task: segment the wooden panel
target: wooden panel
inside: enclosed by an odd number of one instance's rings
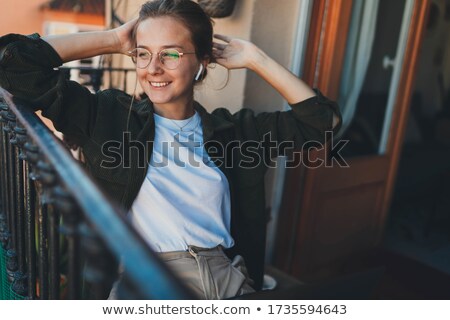
[[[344,189],[349,188],[359,187],[364,184],[370,184],[378,182],[382,182],[386,180],[386,173],[389,166],[389,158],[385,156],[374,156],[370,157],[364,157],[347,159],[348,168],[341,168],[337,167],[327,168],[321,168],[315,172],[315,181],[322,181],[322,183],[316,183],[315,192],[320,192]],[[327,183],[323,183],[324,180]]]
[[[383,183],[360,186],[356,192],[353,188],[333,193],[324,193],[319,195],[321,201],[317,202],[314,218],[311,222],[311,231],[307,245],[309,248],[305,253],[308,258],[297,256],[293,260],[295,265],[299,266],[304,265],[300,268],[308,272],[325,265],[344,256],[348,256],[365,249],[374,245],[374,237],[377,233],[378,228],[377,217],[380,205],[379,201],[383,191]]]
[[[374,245],[377,231],[380,227],[378,214],[380,210],[384,187],[386,182],[386,171],[389,164],[388,157],[357,158],[349,160],[349,168],[322,168],[307,170],[289,169],[286,176],[285,185],[285,190],[299,190],[296,196],[287,196],[283,202],[280,211],[280,217],[277,242],[280,249],[275,259],[278,267],[296,276],[307,275],[318,266],[325,264],[346,255]],[[331,246],[329,251],[324,244],[335,242],[340,248]],[[346,241],[336,241],[340,238]]]

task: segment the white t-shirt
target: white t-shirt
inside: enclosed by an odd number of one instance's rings
[[[229,184],[225,176],[212,162],[203,145],[203,136],[201,119],[197,112],[193,117],[183,120],[173,120],[154,114],[155,126],[155,136],[152,157],[145,180],[129,213],[130,221],[154,250],[160,252],[187,250],[189,244],[206,248],[210,248],[221,245],[227,249],[235,244],[230,233],[230,221],[231,217]]]

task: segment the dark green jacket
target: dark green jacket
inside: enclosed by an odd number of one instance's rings
[[[154,136],[154,128],[152,103],[148,100],[139,101],[133,106],[129,123],[132,145],[137,141],[146,146],[144,152],[136,152],[137,148],[126,148],[122,142],[120,150],[126,160],[130,160],[129,166],[110,169],[101,166],[102,161],[112,161],[102,151],[102,145],[109,141],[121,142],[126,128],[130,96],[119,90],[105,90],[93,94],[76,82],[66,80],[60,72],[54,69],[62,64],[61,59],[51,46],[35,34],[31,36],[9,35],[0,38],[0,85],[14,95],[30,102],[37,109],[41,109],[44,116],[52,120],[56,128],[82,147],[86,160],[86,167],[103,190],[113,199],[117,200],[126,210],[130,208],[144,180],[151,155]],[[323,96],[316,90],[317,96],[291,106],[292,110],[285,112],[275,112],[255,114],[250,110],[245,108],[234,114],[223,108],[217,109],[210,113],[197,103],[195,107],[202,119],[204,140],[207,146],[219,143],[224,146],[231,141],[244,142],[261,142],[265,134],[270,133],[272,140],[280,141],[294,141],[298,149],[308,140],[324,141],[324,131],[331,131],[333,112],[339,115],[338,106]],[[264,175],[267,169],[263,159],[272,158],[276,153],[269,154],[268,150],[249,143],[247,152],[237,149],[225,154],[226,159],[216,159],[216,163],[227,177],[230,185],[232,214],[231,231],[237,245],[228,252],[230,256],[241,254],[246,260],[250,275],[255,281],[256,287],[260,287],[263,273],[266,227],[268,219],[265,212],[264,187]],[[260,161],[254,161],[249,165],[249,153],[257,154]],[[208,153],[212,156],[213,149],[207,148]]]

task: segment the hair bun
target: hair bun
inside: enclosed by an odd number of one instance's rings
[[[198,0],[198,3],[202,8],[210,17],[217,18],[221,18],[230,16],[233,12],[236,0]]]

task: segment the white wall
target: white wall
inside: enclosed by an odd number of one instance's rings
[[[196,98],[201,103],[210,111],[218,107],[227,107],[232,113],[238,110],[243,106],[245,83],[247,74],[247,70],[234,70],[228,73],[223,67],[217,65],[216,67],[212,66],[208,69],[209,74],[206,80],[196,91]],[[215,33],[224,34],[233,37],[250,40],[254,6],[258,0],[237,0],[233,14],[229,17],[219,19],[215,19],[214,30]],[[225,88],[221,89],[226,83],[228,75],[229,74],[228,82]]]
[[[298,58],[292,56],[298,22],[300,0],[285,0],[281,1],[265,0],[256,0],[253,14],[251,36],[251,40],[273,58],[282,65],[287,68],[292,64],[292,60]],[[270,86],[253,72],[249,72],[246,81],[245,97],[244,102],[245,106],[258,111],[270,111],[281,110],[285,100]]]

